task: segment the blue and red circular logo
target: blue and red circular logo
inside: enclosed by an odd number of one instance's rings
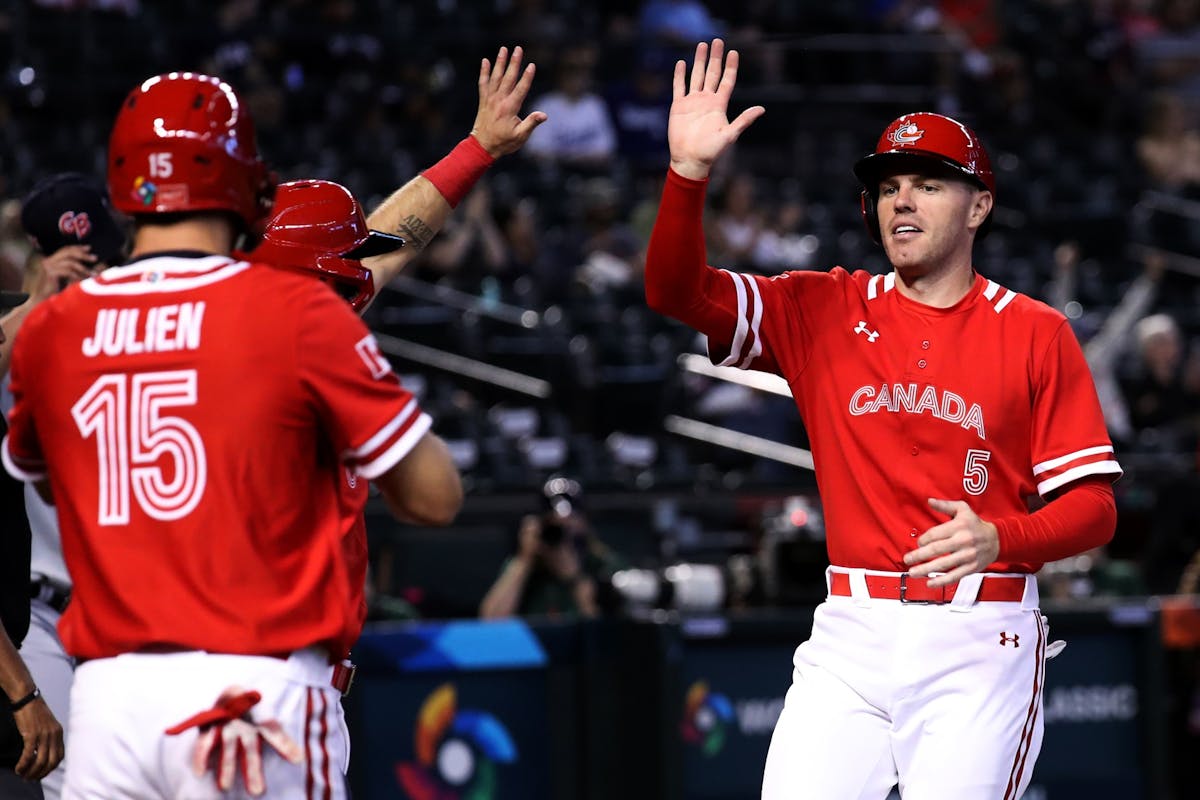
[[[496,764],[514,762],[517,757],[516,747],[505,727],[492,715],[481,710],[458,709],[455,688],[450,684],[444,684],[431,693],[420,709],[415,730],[415,761],[399,763],[396,767],[397,781],[412,800],[490,800],[495,796],[497,785]]]
[[[727,726],[734,720],[734,709],[728,697],[720,693],[712,692],[705,681],[701,680],[692,684],[686,695],[683,718],[681,722],[681,734],[684,741],[690,744],[698,745],[705,756],[712,756],[719,752],[723,746],[727,735]]]

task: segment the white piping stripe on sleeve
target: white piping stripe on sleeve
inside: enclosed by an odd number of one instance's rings
[[[354,458],[361,458],[367,456],[381,445],[397,430],[402,427],[417,409],[417,402],[415,398],[410,400],[396,416],[382,427],[379,431],[358,448],[343,453],[343,458],[347,459]]]
[[[1041,482],[1037,486],[1038,495],[1044,496],[1049,492],[1075,480],[1089,475],[1112,474],[1120,475],[1124,472],[1116,461],[1102,461],[1078,466],[1064,472],[1054,477]]]
[[[994,299],[1001,287],[996,283],[989,279],[983,293],[984,297],[990,301]]]
[[[237,262],[211,272],[188,278],[175,278],[165,277],[155,282],[141,281],[129,283],[109,283],[91,279],[80,282],[81,289],[88,294],[96,296],[126,296],[185,291],[209,285],[233,277],[249,268],[250,264],[246,262]]]
[[[744,344],[748,328],[748,322],[746,318],[747,306],[746,290],[740,276],[728,270],[720,270],[729,275],[734,284],[738,302],[737,321],[735,332],[728,356],[718,366],[734,366],[738,363],[739,355]]]
[[[884,276],[884,292],[886,293],[891,291],[895,285],[896,276],[894,271]]]
[[[1013,290],[1009,289],[999,302],[995,304],[994,309],[998,315],[1017,295]]]
[[[1064,456],[1042,462],[1034,466],[1032,471],[1035,476],[1077,459],[1105,453],[1114,453],[1114,448],[1110,445],[1087,448],[1073,452]]]
[[[755,309],[753,317],[750,323],[750,328],[754,338],[754,342],[746,356],[738,367],[745,370],[762,352],[762,343],[760,325],[763,315],[763,303],[757,281],[754,277],[747,275],[744,278],[754,296],[755,304]]]
[[[0,460],[11,476],[21,481],[28,482],[32,482],[40,480],[46,477],[46,472],[30,472],[19,467],[11,455],[9,448],[9,436],[6,435],[0,445]]]
[[[874,275],[869,281],[867,289],[867,299],[872,300],[876,298],[878,293],[878,285],[882,276],[878,275]]]
[[[373,480],[387,471],[409,453],[419,440],[432,427],[432,418],[427,414],[422,412],[409,429],[396,442],[377,458],[372,461],[359,465],[355,471],[361,476],[369,480]]]

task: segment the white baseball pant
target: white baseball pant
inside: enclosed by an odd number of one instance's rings
[[[1036,579],[1028,575],[1022,602],[971,602],[983,576],[970,576],[960,583],[955,604],[915,605],[867,596],[865,582],[851,579],[852,597],[831,596],[817,608],[811,637],[795,651],[793,680],[771,740],[763,781],[762,800],[883,800],[897,783],[904,800],[944,800],[951,797],[978,800],[1017,800],[1029,783],[1043,737],[1042,707],[1047,628],[1039,610]]]

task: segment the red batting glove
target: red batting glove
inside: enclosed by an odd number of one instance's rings
[[[239,771],[249,793],[260,797],[266,789],[263,767],[262,741],[265,741],[290,763],[299,763],[304,759],[300,746],[285,733],[277,720],[255,723],[248,712],[261,700],[260,692],[243,690],[239,687],[229,687],[221,693],[215,705],[166,730],[167,735],[176,735],[194,727],[200,730],[192,757],[192,769],[198,777],[210,770],[214,771],[218,788],[224,791],[231,789]]]

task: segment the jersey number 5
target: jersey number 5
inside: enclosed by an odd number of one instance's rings
[[[986,490],[988,482],[988,473],[986,464],[990,459],[991,455],[989,451],[976,449],[968,449],[964,469],[963,487],[967,493],[974,496],[981,495]]]
[[[157,520],[177,520],[193,511],[205,490],[206,462],[204,443],[194,426],[182,418],[162,413],[165,408],[196,405],[197,399],[197,374],[195,370],[101,375],[72,407],[72,415],[84,439],[95,437],[98,457],[99,517],[100,525],[121,525],[130,523],[130,490],[145,514]],[[165,457],[172,463],[168,470],[160,461]]]

